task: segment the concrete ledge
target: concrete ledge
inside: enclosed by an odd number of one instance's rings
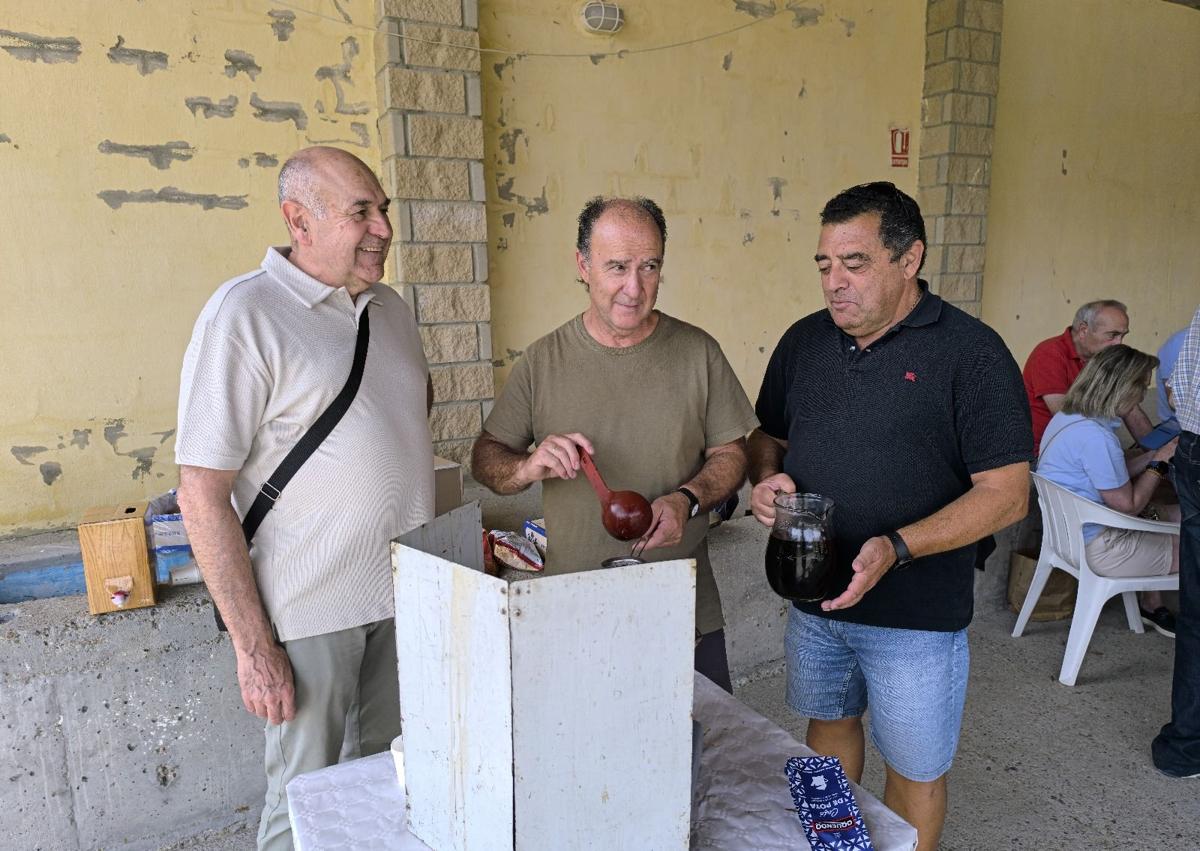
[[[257,818],[264,791],[262,722],[243,710],[229,638],[216,632],[206,590],[194,587],[160,589],[160,606],[94,617],[87,613],[84,597],[74,596],[0,606],[0,810],[4,810],[5,847],[72,849],[110,848],[155,849],[203,831]]]

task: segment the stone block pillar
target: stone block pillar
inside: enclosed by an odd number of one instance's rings
[[[928,0],[918,199],[924,213],[930,243],[924,273],[935,293],[976,316],[980,314],[986,242],[986,225],[995,119],[1003,9],[1002,0]]]
[[[388,278],[414,309],[431,369],[435,398],[430,424],[437,454],[467,463],[471,444],[481,428],[484,411],[494,396],[491,344],[487,257],[477,0],[379,0],[376,48],[384,188],[392,200],[392,219],[395,231]]]

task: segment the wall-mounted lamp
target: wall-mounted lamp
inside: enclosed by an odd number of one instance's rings
[[[624,24],[624,13],[616,3],[603,0],[590,0],[582,9],[581,14],[584,27],[590,32],[608,34],[616,33]]]

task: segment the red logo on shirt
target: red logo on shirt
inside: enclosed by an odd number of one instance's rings
[[[904,376],[905,380],[916,383],[917,378],[916,373],[912,371],[907,371]]]

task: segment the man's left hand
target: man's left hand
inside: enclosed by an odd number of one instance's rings
[[[635,551],[642,551],[677,545],[682,539],[690,508],[690,503],[684,494],[677,492],[672,492],[658,498],[651,504],[652,520],[650,527],[635,545]]]
[[[821,606],[823,611],[832,611],[855,606],[895,563],[897,556],[891,541],[886,536],[877,536],[867,540],[852,563],[853,576],[846,590],[835,599],[822,602]]]

